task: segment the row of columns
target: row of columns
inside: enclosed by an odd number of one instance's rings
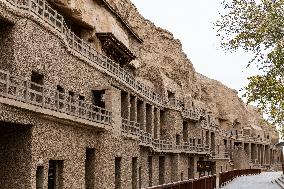
[[[160,138],[160,125],[161,127],[160,114],[161,110],[158,108],[137,98],[136,96],[133,96],[128,93],[122,91],[121,94],[121,116],[122,118],[127,120],[136,122],[140,124],[140,129],[152,135],[156,139]]]
[[[273,163],[277,162],[276,155],[277,150],[275,149],[270,148],[270,146],[268,145],[258,144],[248,143],[249,147],[250,145],[251,153],[250,152],[249,155],[250,159],[254,160],[258,160],[259,164],[275,164]]]

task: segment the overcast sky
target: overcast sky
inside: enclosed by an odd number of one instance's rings
[[[251,59],[251,55],[243,52],[229,53],[225,53],[224,50],[219,47],[219,38],[216,37],[216,33],[213,28],[213,24],[218,17],[218,12],[222,10],[221,3],[222,0],[199,0],[195,1],[191,0],[131,0],[136,6],[141,14],[146,18],[152,21],[155,25],[166,29],[173,33],[175,38],[180,39],[183,45],[183,49],[190,59],[198,72],[209,77],[220,81],[230,87],[239,90],[247,84],[247,77],[257,72],[256,69],[250,68],[251,69],[246,69],[247,62]]]

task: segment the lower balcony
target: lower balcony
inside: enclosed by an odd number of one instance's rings
[[[73,98],[71,96],[60,93],[57,90],[51,89],[45,86],[34,83],[17,76],[12,75],[8,72],[0,70],[0,103],[28,110],[51,117],[63,120],[65,120],[96,127],[99,129],[110,129],[111,127],[112,117],[111,112],[99,107],[93,105],[84,101]]]
[[[211,152],[211,156],[210,159],[214,160],[223,159],[221,160],[225,159],[228,159],[229,161],[230,157],[229,153],[225,151],[226,152],[215,153],[217,152]]]
[[[179,145],[174,142],[175,141],[166,140],[154,139],[152,135],[143,130],[140,129],[141,124],[131,121],[124,119],[122,119],[122,131],[121,129],[122,136],[134,139],[139,140],[139,145],[152,148],[154,151],[159,152],[183,153],[205,154],[209,154],[210,153],[210,149],[208,145],[204,145],[200,144],[195,145],[188,143],[185,142]]]

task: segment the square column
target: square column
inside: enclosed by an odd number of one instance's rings
[[[122,120],[121,115],[121,90],[118,89],[114,87],[111,87],[111,90],[106,90],[105,95],[106,100],[105,107],[112,112],[112,119],[113,125],[112,123],[113,131],[114,135],[121,135]]]
[[[146,132],[152,135],[154,134],[154,107],[152,105],[148,104],[146,104]]]
[[[146,131],[146,103],[144,101],[138,100],[137,101],[137,121],[140,125],[140,129]]]
[[[156,139],[160,139],[160,124],[161,126],[160,121],[160,109],[158,108],[154,108],[154,138]]]
[[[126,92],[122,91],[121,92],[121,116],[123,119],[130,120],[130,94]]]
[[[138,122],[137,121],[137,97],[135,96],[130,95],[130,121]]]

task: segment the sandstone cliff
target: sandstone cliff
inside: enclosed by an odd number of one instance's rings
[[[191,62],[183,51],[181,42],[173,37],[171,33],[161,28],[157,27],[150,21],[145,19],[138,11],[133,3],[129,0],[99,0],[98,2],[103,1],[109,5],[138,35],[143,41],[142,45],[135,49],[135,53],[138,58],[138,63],[136,67],[136,76],[149,86],[153,87],[160,93],[166,94],[166,90],[174,91],[178,97],[188,100],[193,100],[198,101],[212,111],[220,125],[226,129],[233,127],[240,129],[249,128],[254,135],[264,135],[268,132],[272,132],[276,129],[270,127],[268,123],[264,122],[261,114],[256,109],[246,105],[238,96],[236,90],[231,89],[219,82],[208,78],[196,72]],[[71,8],[71,12],[80,16],[84,23],[91,19],[84,15],[83,9],[79,6]],[[50,0],[62,6],[66,6],[66,2],[62,0]],[[87,3],[89,0],[81,0],[81,3]],[[274,139],[277,134],[273,133]]]

